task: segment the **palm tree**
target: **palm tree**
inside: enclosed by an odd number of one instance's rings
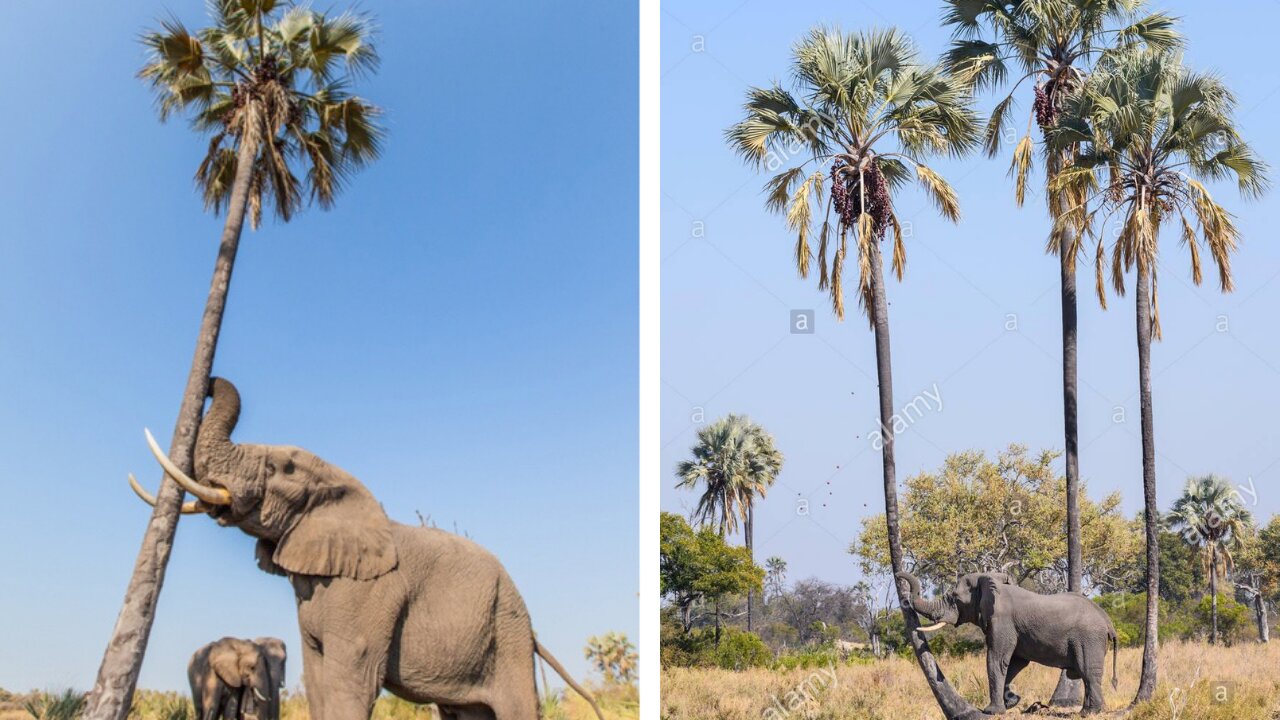
[[[837,29],[815,28],[793,47],[792,70],[794,93],[778,84],[748,90],[744,119],[726,131],[727,142],[752,166],[772,170],[791,165],[766,183],[767,208],[784,214],[788,227],[796,233],[794,260],[801,278],[808,278],[814,253],[810,243],[817,207],[822,218],[817,234],[818,288],[829,292],[836,317],[844,318],[843,272],[851,238],[859,270],[858,295],[875,336],[887,530],[893,571],[904,571],[897,507],[892,384],[888,311],[880,241],[892,229],[892,269],[901,280],[906,260],[902,229],[894,212],[893,195],[914,176],[946,219],[959,220],[956,191],[923,161],[930,154],[962,155],[978,144],[980,134],[968,87],[938,65],[923,65],[907,36],[895,29],[846,34]],[[977,712],[943,678],[923,637],[914,630],[920,625],[902,586],[897,587],[912,647],[939,704],[948,718],[975,717]]]
[[[696,489],[699,484],[705,487],[692,517],[700,523],[714,525],[722,537],[737,530],[740,518],[743,526],[744,544],[753,563],[754,503],[757,497],[764,498],[780,472],[783,461],[783,454],[776,449],[773,437],[762,427],[743,415],[731,414],[699,430],[697,443],[691,450],[693,459],[680,462],[677,467],[678,487]],[[748,590],[747,629],[751,631],[753,620],[754,590]],[[718,636],[719,615],[717,611],[716,618]]]
[[[192,450],[206,393],[235,258],[246,214],[256,228],[268,204],[282,221],[288,221],[308,197],[328,209],[346,178],[378,155],[382,132],[376,123],[377,109],[347,91],[354,77],[377,66],[377,55],[370,41],[370,22],[355,14],[328,16],[301,6],[279,7],[274,0],[215,0],[209,4],[213,25],[193,34],[175,18],[141,38],[151,56],[139,74],[155,91],[162,121],[177,113],[189,113],[195,130],[211,136],[195,177],[207,208],[226,215],[211,285],[169,453],[180,469],[191,472]],[[150,631],[182,503],[182,490],[173,482],[163,481],[111,640],[104,655],[86,713],[88,720],[125,720]]]
[[[638,657],[634,647],[625,634],[615,631],[610,631],[601,636],[593,636],[589,638],[584,649],[585,658],[591,661],[601,673],[606,684],[630,684],[635,681],[637,668]]]
[[[1224,480],[1213,475],[1188,480],[1182,496],[1177,499],[1165,520],[1171,530],[1179,531],[1188,544],[1200,548],[1209,578],[1209,590],[1212,600],[1212,628],[1209,643],[1216,644],[1218,640],[1218,610],[1217,599],[1219,578],[1225,579],[1233,563],[1233,552],[1251,535],[1251,514],[1242,506],[1240,493]]]
[[[985,146],[989,158],[998,154],[1016,94],[1025,81],[1033,80],[1034,100],[1026,131],[1014,152],[1017,203],[1022,205],[1033,155],[1032,124],[1039,125],[1042,139],[1056,122],[1065,99],[1078,88],[1108,41],[1119,47],[1142,41],[1152,47],[1170,47],[1179,42],[1173,19],[1163,12],[1137,18],[1145,0],[1052,0],[1048,2],[945,0],[944,24],[952,26],[956,39],[946,57],[952,71],[970,78],[978,87],[1005,85],[1010,60],[1016,63],[1020,75],[994,109],[987,126]],[[1047,252],[1058,257],[1062,335],[1062,367],[1066,493],[1068,590],[1082,592],[1082,564],[1078,494],[1079,483],[1076,265],[1082,249],[1081,237],[1065,227],[1054,226],[1047,243]],[[1050,704],[1059,705],[1079,704],[1082,690],[1080,681],[1071,681],[1063,670]],[[1069,164],[1074,149],[1046,153],[1046,185],[1051,188],[1059,172]],[[1047,191],[1046,196],[1051,217],[1056,221],[1065,209],[1081,200],[1061,192]],[[1127,23],[1120,28],[1108,30],[1118,20]]]
[[[1149,50],[1132,50],[1109,57],[1065,105],[1063,116],[1050,134],[1050,151],[1079,148],[1070,167],[1059,174],[1054,184],[1086,199],[1063,214],[1059,223],[1080,234],[1092,234],[1098,212],[1104,212],[1103,226],[1115,214],[1121,223],[1112,249],[1111,280],[1118,295],[1125,292],[1125,272],[1136,267],[1136,299],[1147,567],[1147,614],[1142,675],[1135,702],[1151,699],[1156,683],[1159,571],[1159,513],[1157,504],[1150,362],[1150,342],[1160,337],[1156,278],[1159,232],[1165,219],[1175,220],[1190,254],[1192,279],[1197,285],[1202,281],[1201,242],[1217,266],[1221,291],[1232,290],[1230,255],[1236,248],[1239,234],[1230,214],[1212,198],[1202,181],[1234,176],[1244,197],[1258,197],[1267,186],[1266,169],[1238,134],[1233,117],[1236,100],[1220,78],[1184,69],[1179,54]],[[1099,230],[1096,254],[1096,290],[1105,308],[1106,233]]]

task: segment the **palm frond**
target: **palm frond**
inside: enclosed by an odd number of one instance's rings
[[[926,166],[917,163],[915,169],[917,177],[933,203],[942,215],[953,222],[958,222],[960,218],[960,211],[957,193],[942,176]]]
[[[1016,202],[1021,207],[1024,203],[1028,177],[1033,164],[1032,153],[1033,155],[1034,143],[1029,133],[1021,139],[1015,149],[1009,172],[1015,179],[1015,194]]]

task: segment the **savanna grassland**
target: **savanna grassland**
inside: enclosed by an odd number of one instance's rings
[[[82,708],[81,696],[73,692],[13,694],[0,690],[0,720],[76,720]],[[129,720],[190,720],[195,716],[189,696],[183,693],[140,690],[135,694]],[[638,691],[634,685],[612,684],[603,686],[587,686],[594,694],[606,720],[636,720],[639,716]],[[371,720],[440,720],[433,706],[415,704],[384,694],[375,705]],[[597,720],[588,703],[575,693],[568,692],[544,701],[542,713],[543,720]],[[281,720],[311,720],[305,696],[297,692],[283,695],[281,705]]]
[[[867,660],[835,667],[835,682],[828,681],[829,667],[782,671],[759,668],[742,671],[698,668],[669,668],[662,672],[661,715],[664,720],[757,720],[765,717],[792,720],[860,719],[873,720],[935,720],[943,718],[914,660],[894,657],[880,660]],[[1154,699],[1130,710],[1126,707],[1138,687],[1142,648],[1120,648],[1118,668],[1118,689],[1110,688],[1110,656],[1105,693],[1107,713],[1095,717],[1141,720],[1278,720],[1280,711],[1280,643],[1224,645],[1174,641],[1160,646],[1160,679]],[[984,655],[940,658],[940,665],[957,690],[978,707],[986,706],[986,676]],[[1025,712],[1033,702],[1051,697],[1059,671],[1033,664],[1020,674],[1014,687],[1024,700],[1009,715]],[[1034,713],[1039,717],[1075,717],[1078,709],[1045,708]],[[791,695],[796,707],[786,701],[788,694],[805,685],[812,689],[800,705],[800,695]]]

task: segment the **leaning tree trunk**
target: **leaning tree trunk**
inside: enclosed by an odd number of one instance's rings
[[[875,339],[880,419],[882,438],[882,459],[887,531],[892,569],[895,574],[905,570],[898,518],[893,421],[894,413],[887,297],[885,292],[881,253],[878,242],[873,239],[869,243],[872,299],[871,316]],[[971,720],[985,716],[966,701],[947,681],[922,634],[915,631],[921,624],[901,583],[895,579],[895,585],[906,628],[907,638],[933,695],[947,720]]]
[[[1068,581],[1068,591],[1078,593],[1082,591],[1082,560],[1078,498],[1079,476],[1078,454],[1077,355],[1077,313],[1074,239],[1064,238],[1064,243],[1059,249],[1062,328],[1064,435],[1066,492]],[[1060,674],[1050,702],[1053,706],[1071,706],[1083,704],[1083,690],[1081,681],[1069,679],[1064,669]]]
[[[1152,331],[1151,294],[1149,269],[1140,257],[1138,264],[1136,299],[1137,313],[1137,335],[1139,370],[1146,554],[1146,590],[1147,594],[1144,648],[1140,684],[1133,703],[1149,700],[1153,697],[1157,678],[1159,587],[1159,553],[1158,532],[1159,514],[1156,498],[1155,458],[1150,363],[1150,350]]]
[[[183,490],[166,476],[162,477],[156,501],[113,633],[104,654],[93,689],[89,695],[83,717],[87,720],[125,720],[129,714],[175,534],[183,497]],[[242,139],[230,202],[192,363],[169,449],[169,458],[188,475],[192,472],[193,453],[234,264],[246,211],[248,191],[256,143]]]

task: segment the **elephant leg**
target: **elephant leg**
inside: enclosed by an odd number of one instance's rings
[[[226,691],[221,682],[216,680],[210,672],[210,687],[203,700],[199,720],[218,720],[222,715]]]
[[[518,625],[507,627],[499,626],[497,638],[497,656],[492,679],[486,683],[485,702],[492,709],[496,720],[537,720],[540,704],[537,691],[535,665],[535,644],[532,627],[523,603],[515,589],[506,580],[501,587],[498,607],[499,617],[519,617]]]
[[[324,709],[323,656],[310,639],[305,637],[302,646],[303,672],[304,685],[308,706],[310,720],[324,720]]]
[[[1082,677],[1085,688],[1085,697],[1081,714],[1088,715],[1100,712],[1104,709],[1103,693],[1102,689],[1103,684],[1105,649],[1105,641],[1101,643],[1081,643],[1081,650],[1077,653],[1078,661],[1078,670]]]
[[[326,634],[324,645],[324,656],[322,675],[324,686],[324,720],[368,720],[385,678],[385,644],[377,643],[371,644],[364,640],[350,640]]]
[[[1005,679],[1004,697],[1005,709],[1014,708],[1021,700],[1020,696],[1013,691],[1012,685],[1017,675],[1028,665],[1029,661],[1017,656],[1013,656],[1010,660]]]
[[[987,665],[990,704],[982,711],[991,715],[1003,714],[1005,710],[1005,694],[1006,678],[1016,643],[1016,635],[1012,628],[997,628],[992,629],[988,634]]]
[[[228,689],[224,695],[223,712],[222,716],[224,720],[241,720],[241,691],[234,689]]]

